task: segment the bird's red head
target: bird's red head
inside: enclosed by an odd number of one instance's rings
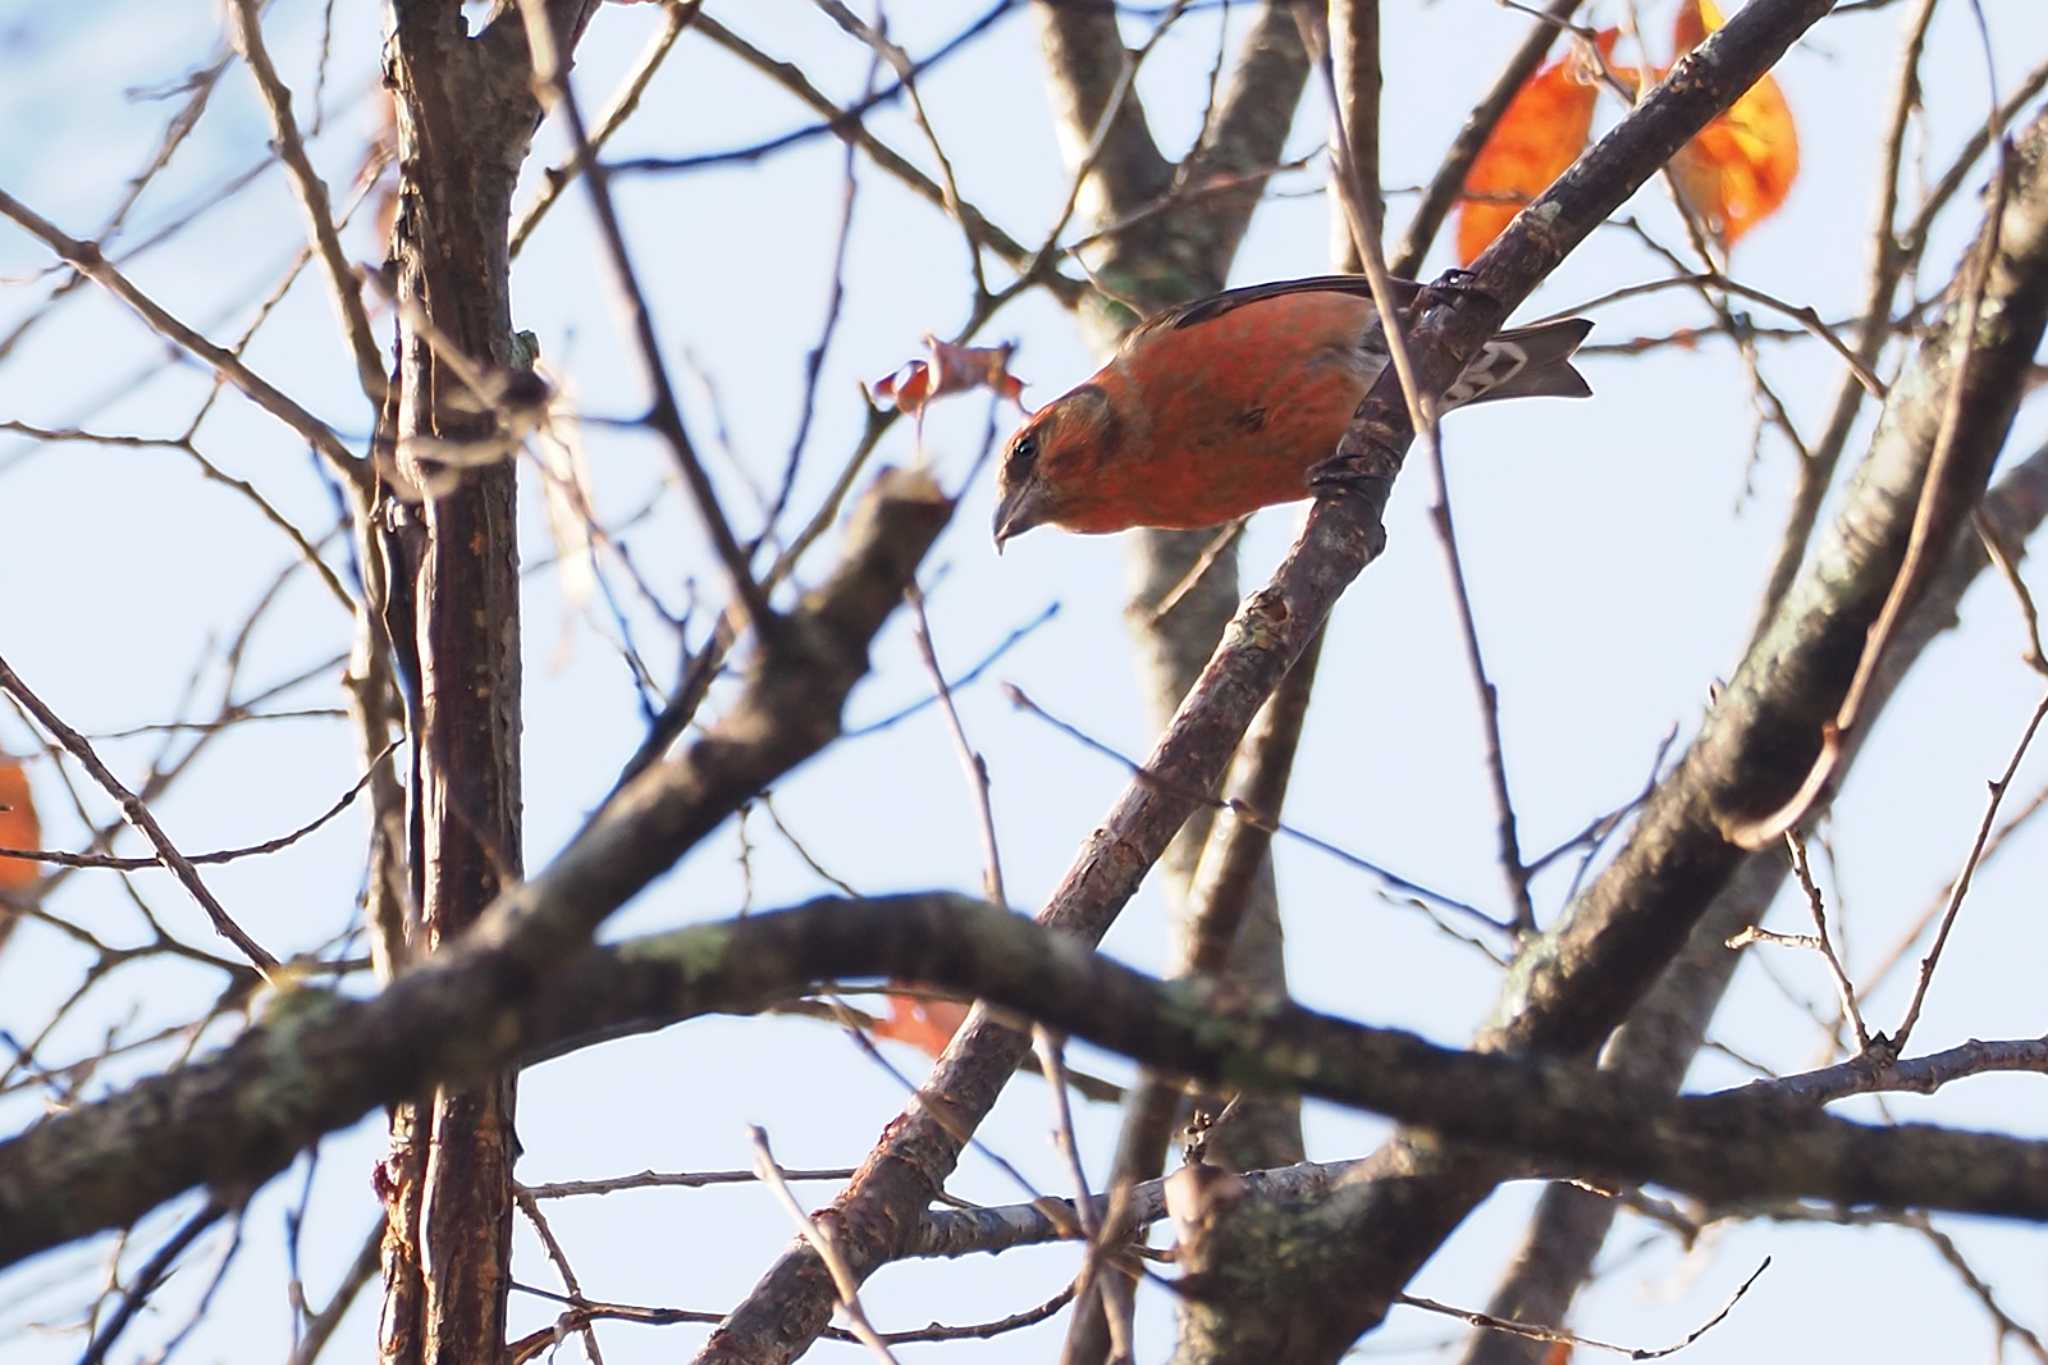
[[[1080,386],[1034,412],[1008,441],[998,473],[998,500],[993,529],[998,551],[1009,538],[1042,524],[1055,524],[1082,531],[1122,529],[1122,525],[1095,525],[1103,490],[1114,483],[1108,467],[1125,435],[1110,396],[1100,384],[1090,382]]]

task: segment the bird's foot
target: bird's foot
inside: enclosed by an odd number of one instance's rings
[[[1496,301],[1492,295],[1476,287],[1476,277],[1471,271],[1455,268],[1446,271],[1434,281],[1424,286],[1418,301],[1426,308],[1440,305],[1455,308],[1466,299],[1476,299],[1491,302]]]
[[[1390,442],[1370,437],[1355,443],[1348,434],[1333,456],[1311,467],[1308,474],[1309,491],[1319,497],[1355,494],[1383,500],[1402,466],[1402,452]]]

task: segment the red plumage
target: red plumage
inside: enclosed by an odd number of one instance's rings
[[[1330,456],[1363,395],[1387,363],[1374,306],[1363,276],[1328,276],[1231,290],[1160,314],[1132,330],[1111,360],[1084,383],[1036,411],[1009,441],[999,474],[998,543],[1042,523],[1082,532],[1109,532],[1136,526],[1191,528],[1219,524],[1260,507],[1308,496],[1308,471]],[[1585,396],[1591,391],[1567,360],[1592,324],[1572,319],[1497,334],[1445,396],[1445,409],[1476,401],[1517,396]],[[1424,289],[1413,281],[1395,280],[1395,299],[1406,309]]]

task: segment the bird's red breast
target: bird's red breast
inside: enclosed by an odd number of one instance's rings
[[[1260,506],[1304,495],[1308,466],[1329,456],[1363,395],[1385,362],[1360,347],[1373,307],[1368,298],[1326,291],[1277,295],[1230,309],[1190,325],[1147,328],[1098,375],[1133,439],[1118,453],[1123,494],[1143,499],[1151,524],[1179,528],[1219,524]],[[1077,530],[1120,530],[1127,504],[1111,497],[1109,504],[1066,524]]]

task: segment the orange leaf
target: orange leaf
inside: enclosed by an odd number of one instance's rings
[[[1579,156],[1587,141],[1597,88],[1581,57],[1574,53],[1535,74],[1519,89],[1467,174],[1464,189],[1470,197],[1461,204],[1456,245],[1458,263],[1468,266],[1519,212],[1522,206],[1549,186]],[[1619,30],[1606,30],[1599,36],[1603,55],[1611,50]]]
[[[888,996],[889,1014],[887,1019],[877,1021],[873,1028],[874,1035],[906,1042],[935,1057],[943,1051],[969,1012],[969,1006],[958,1002],[892,994]]]
[[[1674,158],[1671,166],[1682,197],[1725,248],[1781,206],[1798,172],[1798,143],[1795,123],[1777,82],[1767,74],[1715,119]],[[1679,11],[1673,33],[1675,53],[1681,56],[1724,22],[1713,0],[1688,0]]]
[[[1674,17],[1673,36],[1673,61],[1687,53],[1708,35],[1724,25],[1725,19],[1715,0],[1685,0]]]
[[[35,849],[40,847],[40,827],[26,775],[20,761],[0,756],[0,847]],[[21,858],[0,858],[0,891],[23,889],[34,885],[40,877],[40,864]]]
[[[899,410],[917,416],[931,399],[977,387],[986,387],[1020,405],[1023,382],[1008,372],[1007,364],[1012,348],[1008,345],[992,347],[967,347],[944,342],[931,334],[926,334],[927,359],[913,360],[868,388],[875,402],[892,401]]]

